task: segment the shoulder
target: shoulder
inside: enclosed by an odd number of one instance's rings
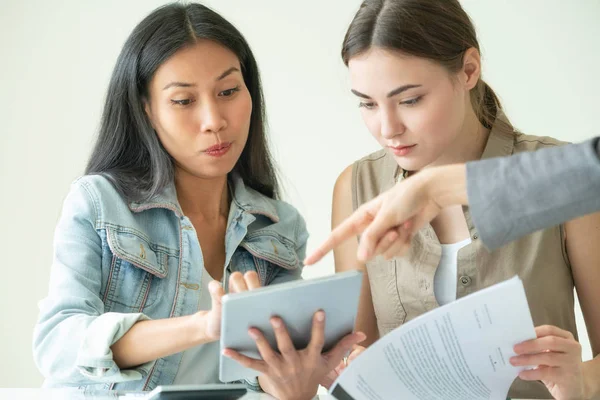
[[[110,180],[110,179],[103,175],[85,175],[76,179],[71,185],[71,190],[80,191],[85,191],[95,200],[100,200],[108,198],[111,200],[119,200],[125,203],[124,199]]]
[[[515,138],[514,153],[533,151],[545,148],[552,147],[562,146],[568,144],[568,142],[561,141],[552,137],[542,136],[529,135],[521,133],[515,133]]]
[[[336,180],[333,191],[332,210],[332,226],[336,226],[361,205],[380,194],[385,189],[398,166],[392,156],[384,148],[363,157],[349,165],[341,172]]]
[[[344,169],[340,174],[336,180],[334,187],[333,195],[334,199],[341,197],[347,197],[351,190],[352,180],[354,173],[355,164],[351,164]]]
[[[377,166],[380,164],[384,164],[389,161],[390,156],[389,152],[385,149],[381,149],[369,154],[354,162],[353,165],[355,167],[366,167]]]
[[[305,225],[305,221],[304,218],[297,208],[291,204],[283,200],[278,200],[267,198],[267,201],[270,202],[275,209],[280,220],[288,220],[296,222],[294,223]]]
[[[86,175],[76,179],[71,183],[69,191],[63,202],[61,217],[59,221],[59,226],[71,231],[88,227],[98,228],[102,225],[106,218],[107,212],[107,208],[113,207],[127,207],[124,201],[115,188],[107,178],[99,175]]]
[[[386,149],[380,149],[356,161],[352,165],[352,176],[351,178],[354,184],[362,185],[366,179],[369,185],[385,185],[389,184],[388,180],[392,178],[399,166],[391,153]]]
[[[351,206],[355,208],[372,199],[391,187],[395,182],[395,178],[400,168],[393,156],[385,149],[380,149],[361,158],[345,169],[338,178],[334,192],[339,197],[346,196],[350,196],[352,201]]]
[[[355,208],[357,208],[357,202],[356,193],[353,189],[353,179],[355,176],[355,164],[351,164],[342,171],[335,182],[332,199],[332,209],[331,224],[333,228],[340,224],[344,219],[351,215]]]
[[[83,202],[87,203],[89,207],[93,207],[97,219],[102,220],[110,220],[115,216],[121,216],[131,214],[128,202],[111,181],[108,177],[101,175],[84,175],[73,182],[68,196],[77,200],[78,203]]]
[[[385,149],[381,149],[369,154],[354,162],[345,168],[340,174],[336,180],[334,188],[334,198],[338,196],[347,196],[350,192],[353,185],[360,184],[360,177],[366,175],[371,175],[371,173],[379,171],[389,163],[389,154]]]

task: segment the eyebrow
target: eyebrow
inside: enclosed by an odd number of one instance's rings
[[[408,84],[399,87],[389,92],[386,97],[389,98],[397,95],[401,93],[410,89],[421,87],[423,85],[412,84]],[[351,89],[351,92],[357,96],[362,98],[369,99],[373,99],[368,95],[364,94],[353,89]]]
[[[231,67],[220,75],[219,76],[216,80],[217,81],[219,81],[223,79],[234,72],[239,72],[239,69],[235,67]]]
[[[197,84],[193,83],[174,81],[176,82],[171,82],[164,87],[163,90],[165,90],[172,87],[184,87],[182,88],[191,87],[195,87],[196,85]],[[239,69],[235,67],[231,67],[218,76],[214,81],[218,81],[222,80],[231,74],[235,72],[239,72]]]

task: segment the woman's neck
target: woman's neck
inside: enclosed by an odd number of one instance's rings
[[[227,176],[208,179],[197,177],[183,170],[178,168],[175,174],[175,184],[178,200],[184,214],[191,217],[200,218],[207,222],[214,222],[223,218],[227,219],[229,211],[230,203],[227,180]]]

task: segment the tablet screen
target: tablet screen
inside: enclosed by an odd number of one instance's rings
[[[251,291],[226,295],[223,299],[222,319],[220,345],[221,350],[228,348],[235,350],[249,357],[259,359],[260,355],[255,342],[248,334],[248,328],[253,327],[260,330],[273,349],[277,349],[276,339],[270,321],[271,316],[277,316],[282,319],[296,349],[304,349],[311,339],[313,315],[320,309],[326,313],[324,353],[336,345],[340,339],[353,331],[358,307],[362,275],[361,271],[347,271],[325,277],[307,280],[300,280],[269,286]],[[220,354],[219,378],[223,383],[255,378],[259,373],[244,367],[233,360]]]

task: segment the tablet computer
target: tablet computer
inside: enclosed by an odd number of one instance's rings
[[[304,349],[310,342],[313,316],[319,310],[324,310],[326,315],[325,326],[325,341],[324,352],[330,350],[342,338],[353,331],[357,314],[362,275],[361,271],[349,271],[322,278],[294,281],[265,287],[250,291],[224,295],[222,302],[222,319],[221,323],[219,380],[227,382],[256,377],[258,371],[246,368],[221,353],[226,348],[230,348],[252,358],[261,359],[254,341],[248,334],[248,329],[254,327],[260,330],[271,345],[273,349],[277,349],[275,337],[270,321],[270,317],[277,316],[282,318],[294,344],[297,349]]]
[[[205,384],[203,385],[188,385],[166,386],[159,386],[145,396],[144,400],[191,400],[195,399],[230,400],[236,400],[242,398],[247,392],[245,384]]]

